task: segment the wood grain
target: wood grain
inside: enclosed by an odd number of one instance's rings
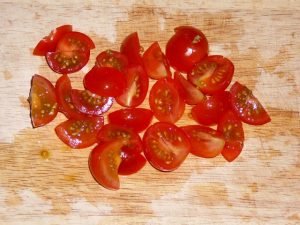
[[[300,46],[300,1],[272,1],[268,0],[236,1],[224,1],[216,3],[212,1],[132,1],[87,1],[83,2],[69,0],[64,2],[26,1],[1,1],[0,64],[0,224],[6,225],[31,224],[89,224],[93,225],[104,224],[181,224],[185,225],[204,224],[300,224],[300,122],[299,118],[300,104],[299,96]],[[96,44],[96,49],[92,52],[90,64],[84,70],[70,76],[74,87],[80,88],[83,74],[93,65],[93,60],[99,52],[108,48],[117,49],[123,38],[131,32],[138,31],[142,45],[146,48],[156,39],[164,47],[175,26],[188,24],[198,27],[206,34],[209,41],[211,54],[222,54],[233,60],[236,69],[234,79],[247,84],[266,107],[272,118],[272,122],[263,126],[244,126],[246,138],[245,147],[240,157],[234,163],[227,163],[221,156],[213,159],[201,159],[191,155],[178,170],[171,173],[160,173],[148,165],[139,173],[128,177],[121,177],[121,189],[117,192],[105,190],[95,182],[88,171],[87,158],[91,148],[83,150],[72,150],[62,144],[55,135],[53,128],[65,118],[61,115],[49,125],[38,129],[31,129],[27,100],[31,76],[36,73],[42,74],[54,82],[59,77],[48,68],[43,58],[32,56],[31,52],[36,43],[53,28],[66,23],[73,24],[75,29],[89,34]],[[190,108],[187,108],[183,118],[176,124],[181,125],[193,123],[188,116]],[[43,151],[50,152],[47,158],[41,156]],[[146,100],[143,106],[148,107]],[[115,103],[114,109],[119,108]]]

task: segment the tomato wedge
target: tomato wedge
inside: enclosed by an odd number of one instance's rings
[[[155,42],[144,52],[143,56],[143,60],[146,72],[150,78],[158,80],[159,79],[165,77],[171,77],[170,67],[165,56],[162,51],[158,43],[159,42]]]
[[[232,79],[234,71],[234,66],[232,62],[228,59],[220,55],[213,55],[207,57],[196,64],[193,68],[188,74],[188,80],[204,93],[212,95],[218,92],[226,89],[230,83]]]
[[[59,124],[55,129],[55,131],[60,140],[70,147],[73,148],[77,149],[89,147],[97,142],[97,134],[100,129],[103,125],[104,124],[104,120],[102,116],[98,116],[100,117],[91,117],[83,119],[78,120],[74,119],[70,119]]]
[[[145,158],[141,154],[143,149],[142,142],[140,137],[137,133],[130,129],[120,126],[111,124],[107,124],[102,127],[98,133],[97,137],[99,143],[105,143],[114,141],[119,140],[123,142],[123,146],[121,148],[121,155],[122,161],[120,165],[118,173],[121,175],[129,175],[137,172],[144,166],[146,162]]]
[[[208,52],[208,42],[204,34],[198,29],[194,27],[190,26],[181,26],[176,28],[175,29],[175,33],[168,41],[166,47],[166,56],[171,66],[177,70],[181,72],[187,73],[191,70],[195,63],[197,63],[205,57],[207,56]]]
[[[89,59],[90,55],[90,49],[96,48],[93,42],[87,35],[82,33],[73,31],[67,33],[61,38],[57,44],[55,52],[47,52],[46,56],[46,60],[49,66],[53,71],[57,73],[64,74],[73,73],[78,71],[84,67],[87,63]]]
[[[150,91],[149,100],[150,107],[153,112],[155,117],[160,121],[174,123],[180,119],[184,112],[185,108],[185,104],[183,100],[180,96],[175,84],[171,79],[166,78],[162,78],[155,83]]]
[[[253,95],[252,91],[245,86],[237,82],[235,82],[232,86],[230,90],[230,92],[232,96],[232,107],[236,115],[244,122],[248,124],[255,125],[260,125],[265,124],[271,121],[271,119],[267,112],[257,98]]]
[[[144,130],[148,127],[151,122],[153,117],[153,113],[151,110],[143,108],[129,108],[127,109],[123,109],[117,110],[108,114],[108,119],[111,124],[113,124],[126,127],[131,129],[135,131],[136,132],[140,132]]]
[[[241,152],[243,148],[244,144],[244,133],[242,123],[238,117],[236,117],[234,113],[230,110],[229,109],[222,117],[219,123],[218,124],[217,130],[222,133],[225,139],[225,146],[221,153],[226,160],[230,162],[237,158]]]
[[[215,157],[219,155],[223,149],[225,144],[225,141],[222,134],[219,132],[208,127],[206,127],[198,125],[189,125],[187,126],[181,127],[185,132],[187,136],[188,136],[191,143],[191,153],[197,156],[207,158],[211,158]]]
[[[178,88],[180,94],[186,103],[190,105],[194,105],[202,101],[204,97],[203,93],[187,80],[183,77],[183,75],[176,71],[174,74],[174,80]]]
[[[89,168],[92,175],[97,182],[104,187],[111,190],[118,190],[120,187],[120,182],[118,174],[118,169],[122,160],[121,157],[121,147],[123,146],[123,142],[119,140],[109,142],[98,145],[91,151],[89,158]]]
[[[57,100],[56,98],[55,89],[51,82],[42,76],[38,75],[33,75],[31,82],[31,88],[29,96],[30,110],[31,120],[33,128],[42,126],[51,122],[56,116],[58,112]]]
[[[147,159],[153,167],[161,171],[172,171],[178,168],[183,162],[189,153],[190,149],[190,143],[188,138],[183,130],[174,125],[170,123],[162,122],[157,122],[148,128],[144,135],[143,139],[144,147],[144,153]]]
[[[111,67],[116,69],[120,71],[121,72],[125,72],[128,65],[128,61],[127,57],[123,54],[117,51],[111,50],[109,49],[98,54],[98,55],[96,58],[96,66],[101,67]]]
[[[129,65],[127,72],[125,73],[126,83],[125,91],[120,96],[116,97],[116,100],[119,105],[126,107],[136,107],[140,105],[144,100],[147,94],[148,89],[149,85],[149,79],[142,66],[138,65],[131,65],[130,67]]]
[[[120,49],[120,52],[127,57],[129,65],[143,65],[143,62],[141,54],[142,47],[141,47],[139,39],[138,34],[137,32],[134,32],[130,34],[122,41]]]
[[[225,112],[230,109],[231,105],[230,106],[231,94],[227,91],[223,91],[211,96],[206,96],[202,101],[192,108],[191,113],[194,120],[201,124],[209,126],[218,123],[220,119]]]
[[[95,94],[105,97],[115,97],[121,95],[124,91],[126,84],[125,76],[118,70],[112,67],[102,67],[94,66],[85,76],[83,81],[84,83],[85,88]]]
[[[68,75],[64,74],[57,81],[55,87],[56,94],[59,107],[59,109],[67,118],[71,119],[83,119],[87,116],[86,115],[82,113],[74,106],[71,95],[72,90],[71,83],[70,79],[69,79]]]
[[[62,26],[55,28],[57,29],[52,30],[50,34],[42,39],[43,40],[40,40],[36,46],[33,51],[33,55],[41,56],[45,56],[47,52],[53,52],[56,50],[56,46],[59,40],[67,33],[73,30],[71,25],[62,25]]]
[[[102,115],[102,114],[110,109],[113,103],[113,98],[111,97],[105,97],[99,96],[90,92],[86,90],[81,90],[73,89],[71,93],[72,99],[74,105],[80,112],[93,116],[97,116]]]

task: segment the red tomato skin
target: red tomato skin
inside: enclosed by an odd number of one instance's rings
[[[141,52],[140,54],[142,48],[140,44],[139,37],[137,32],[134,32],[130,34],[122,41],[120,49],[120,52],[126,56],[128,60],[129,65],[143,65],[143,61],[142,59]]]
[[[149,127],[144,134],[143,139],[144,150],[144,154],[149,163],[156,169],[162,171],[172,171],[178,168],[182,164],[189,153],[191,146],[188,138],[183,130],[173,124],[165,122],[157,122]]]
[[[150,91],[149,99],[149,103],[150,107],[154,114],[154,115],[159,121],[164,122],[175,123],[180,119],[184,112],[185,108],[185,104],[179,93],[173,80],[166,78],[162,78],[157,81],[152,87]]]
[[[113,124],[126,127],[131,129],[138,133],[143,131],[144,130],[149,126],[151,122],[153,117],[153,113],[151,110],[143,108],[130,108],[126,109],[122,109],[112,112],[108,115],[108,119],[111,124]]]
[[[139,154],[129,154],[126,152],[122,151],[121,155],[122,161],[119,167],[118,172],[119,175],[131,175],[138,172],[139,171],[144,167],[147,161],[143,155]]]
[[[168,62],[159,45],[157,41],[156,41],[144,52],[143,57],[142,57],[146,72],[150,78],[157,80],[161,78],[167,77],[171,77],[172,76]]]
[[[225,112],[231,108],[230,102],[231,98],[231,94],[227,91],[223,91],[211,96],[206,96],[202,101],[192,108],[191,112],[192,118],[200,124],[207,125],[205,126],[210,126],[215,124],[219,122],[220,119],[224,113]]]
[[[128,66],[128,61],[127,57],[123,54],[117,51],[112,50],[108,49],[98,54],[96,58],[96,66],[101,67],[112,67],[118,70],[124,74]]]
[[[187,76],[189,81],[193,84],[205,94],[212,95],[225,90],[231,82],[234,72],[234,66],[232,62],[227,58],[223,56],[219,55],[210,55],[202,60],[195,64],[191,71],[188,72]]]
[[[31,121],[33,128],[44,126],[54,120],[58,112],[57,99],[55,92],[55,89],[51,82],[43,76],[35,74],[32,78],[31,83],[31,87],[29,97],[30,109],[30,113]],[[45,108],[45,103],[46,105],[47,103],[47,108]],[[49,110],[48,115],[44,115],[48,112]],[[39,92],[42,91],[42,93]],[[50,107],[48,107],[49,104]]]
[[[208,55],[208,42],[204,34],[199,30],[191,26],[183,26],[175,28],[175,33],[168,41],[166,47],[166,56],[171,66],[178,71],[186,73],[190,71],[194,65]]]
[[[97,143],[97,134],[101,127],[103,126],[104,122],[104,118],[101,116],[97,117],[91,117],[79,120],[74,119],[70,119],[66,121],[63,122],[57,126],[56,125],[55,131],[60,140],[67,145],[72,148],[76,149],[80,149],[89,147],[94,144]],[[87,129],[88,131],[86,134]]]
[[[65,34],[71,31],[72,31],[72,25],[62,25],[62,26],[55,28],[57,29],[52,30],[48,36],[46,36],[41,40],[40,40],[36,46],[33,51],[33,55],[40,56],[45,56],[47,52],[53,52],[56,50],[56,46],[58,42],[64,35]]]
[[[177,71],[174,74],[174,80],[178,89],[180,94],[186,103],[187,104],[191,105],[195,105],[203,100],[204,96],[203,93],[187,80],[183,77],[184,76]]]
[[[233,110],[238,117],[245,123],[252,125],[262,125],[267,123],[271,121],[270,117],[265,109],[259,101],[246,86],[243,85],[238,82],[235,82],[232,86],[230,90],[230,92],[232,96],[231,101],[231,105]]]
[[[71,82],[68,76],[69,75],[63,74],[57,81],[55,86],[55,90],[59,107],[60,112],[61,112],[69,119],[82,119],[86,118],[86,115],[82,113],[74,106],[71,95],[72,88],[71,86]]]
[[[228,110],[222,117],[218,124],[217,129],[218,131],[222,133],[225,139],[225,144],[224,148],[221,153],[224,158],[229,162],[230,162],[236,159],[240,154],[243,148],[244,144],[244,132],[242,123],[238,117],[230,110]]]
[[[219,132],[209,127],[207,127],[199,125],[190,125],[182,127],[181,127],[189,138],[191,143],[191,153],[199,157],[208,158],[213,158],[219,155],[222,151],[224,147],[225,143],[225,141],[223,135]]]
[[[138,107],[143,102],[146,97],[149,85],[149,79],[143,67],[144,66],[136,65],[130,65],[127,70],[125,74],[126,84],[125,91],[119,96],[115,98],[118,104],[122,106],[131,108],[136,107]]]
[[[107,97],[116,97],[122,94],[124,91],[126,84],[125,76],[121,72],[114,68],[110,67],[100,67],[94,66],[85,76],[83,81],[84,83],[84,87],[88,90],[100,96]]]

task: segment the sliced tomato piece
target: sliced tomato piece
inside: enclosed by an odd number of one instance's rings
[[[231,98],[231,94],[227,91],[223,91],[211,96],[206,96],[202,101],[192,108],[191,113],[194,120],[201,124],[209,126],[218,123],[220,119],[224,113],[225,112],[231,108],[230,102]]]
[[[95,48],[95,45],[91,38],[85,34],[80,32],[71,31],[71,32],[66,33],[59,41],[57,44],[57,46],[56,50],[59,51],[65,52],[76,51],[80,51],[84,52]]]
[[[147,159],[153,167],[161,171],[172,171],[178,168],[183,162],[189,153],[191,145],[188,138],[183,130],[174,125],[170,123],[162,122],[157,122],[148,128],[144,135],[143,139],[144,149],[144,153]]]
[[[29,96],[30,110],[31,120],[33,128],[42,126],[51,122],[56,116],[58,112],[58,108],[56,96],[54,87],[50,81],[44,77],[40,75],[33,75],[31,82],[31,88]]]
[[[129,66],[127,72],[125,73],[126,83],[125,91],[120,96],[116,97],[116,99],[117,103],[125,107],[136,107],[140,105],[144,100],[147,94],[148,89],[149,85],[149,79],[142,66],[138,65],[132,65],[134,66]]]
[[[230,110],[229,109],[222,117],[218,124],[217,130],[222,133],[225,139],[225,146],[221,153],[226,160],[230,162],[237,158],[240,154],[243,148],[244,144],[244,133],[242,123],[238,117],[236,117],[234,113]]]
[[[204,93],[212,95],[220,91],[224,91],[230,83],[232,79],[234,71],[234,66],[232,62],[228,59],[220,55],[213,55],[207,57],[196,64],[193,68],[188,74],[188,80]]]
[[[245,86],[237,82],[235,82],[232,86],[230,90],[232,97],[231,99],[232,107],[236,115],[244,122],[248,124],[255,125],[261,125],[267,123],[271,121],[271,119],[267,112],[257,98],[253,95],[252,91]]]
[[[142,48],[140,44],[139,38],[137,32],[134,32],[130,34],[122,41],[120,49],[120,52],[126,56],[128,60],[129,65],[143,65],[143,62],[141,54]]]
[[[56,46],[59,40],[67,33],[73,30],[71,25],[62,25],[62,26],[55,28],[57,29],[52,30],[50,34],[42,39],[43,40],[40,40],[36,46],[33,51],[33,55],[41,56],[45,56],[47,52],[53,52],[56,50]]]
[[[67,118],[71,119],[84,119],[87,115],[82,113],[74,106],[71,95],[72,89],[71,82],[68,76],[69,75],[63,74],[57,81],[55,87],[58,105],[59,105],[59,109]]]
[[[223,149],[225,145],[225,141],[223,135],[219,132],[208,127],[206,127],[198,125],[190,125],[182,127],[181,127],[185,132],[187,136],[188,136],[191,143],[191,153],[197,156],[207,158],[211,158],[215,157],[219,155]]]
[[[174,80],[178,88],[180,94],[186,103],[190,105],[194,105],[202,101],[204,97],[203,93],[187,80],[183,77],[183,75],[176,71],[174,74]]]
[[[150,107],[153,112],[155,117],[160,121],[174,123],[180,119],[184,112],[185,108],[185,104],[179,93],[173,80],[166,78],[162,78],[155,83],[152,88],[150,92],[149,101]]]
[[[121,72],[125,72],[128,65],[128,61],[127,57],[123,54],[117,51],[111,50],[109,49],[98,54],[98,55],[96,58],[96,66],[101,67],[111,67],[116,69],[120,71]]]
[[[156,41],[144,52],[143,56],[143,60],[146,72],[150,78],[158,80],[159,79],[165,77],[171,77],[170,67],[165,56],[162,51],[157,41]]]
[[[110,97],[108,96],[115,97],[121,95],[124,91],[126,84],[125,75],[116,69],[111,67],[101,67],[95,66],[85,75],[84,80],[84,85],[86,89],[98,95],[106,97]]]
[[[74,105],[80,112],[93,116],[97,116],[101,115],[110,109],[113,103],[113,98],[111,97],[103,97],[92,93],[86,90],[79,90],[73,89],[71,93],[72,99]]]
[[[119,175],[130,175],[136,173],[142,169],[145,165],[147,161],[143,155],[141,154],[134,154],[124,151],[121,152],[121,157],[122,161],[119,167],[118,172]]]
[[[121,147],[123,146],[123,142],[119,140],[115,140],[115,141],[104,143],[97,146],[91,151],[89,158],[89,168],[92,175],[97,182],[104,187],[111,190],[118,190],[120,187],[120,182],[118,174],[118,169],[122,160],[121,157]]]
[[[189,26],[181,26],[176,28],[175,29],[175,33],[168,41],[166,47],[166,56],[171,66],[177,70],[181,72],[187,73],[192,69],[195,63],[197,63],[205,57],[207,56],[208,52],[208,42],[204,34],[199,30],[193,27]]]
[[[135,131],[136,132],[140,132],[144,130],[148,127],[151,122],[153,117],[153,113],[151,110],[143,108],[129,108],[127,109],[123,109],[117,110],[108,114],[108,119],[111,124],[113,124],[126,127],[131,129]]]
[[[100,129],[103,125],[104,124],[104,120],[102,116],[98,116],[100,117],[91,117],[83,119],[78,120],[74,119],[70,119],[59,124],[55,129],[55,131],[60,140],[72,148],[79,149],[88,147],[96,143],[97,143],[97,134]]]

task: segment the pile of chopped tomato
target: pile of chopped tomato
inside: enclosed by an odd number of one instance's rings
[[[95,145],[88,160],[90,172],[97,182],[106,188],[115,190],[120,188],[119,175],[130,175],[142,169],[147,161],[159,171],[172,171],[178,168],[190,153],[198,157],[211,158],[221,155],[229,162],[239,157],[244,145],[244,136],[243,123],[261,125],[270,122],[270,117],[259,101],[245,85],[235,82],[228,91],[234,72],[234,66],[230,59],[220,55],[209,55],[209,48],[207,38],[199,29],[189,26],[182,26],[175,28],[175,34],[168,40],[164,54],[158,42],[153,42],[146,51],[142,54],[138,33],[134,32],[125,37],[118,50],[104,50],[97,55],[94,66],[86,74],[83,79],[84,90],[73,89],[68,74],[82,70],[89,60],[91,50],[95,48],[93,41],[85,34],[73,30],[72,25],[64,25],[57,28],[39,42],[33,51],[34,55],[43,56],[51,69],[57,73],[62,74],[54,85],[42,75],[33,75],[29,97],[32,126],[37,127],[43,126],[54,120],[58,112],[64,113],[67,120],[57,125],[55,131],[59,139],[73,149],[85,148]],[[185,112],[185,104],[192,105],[191,116],[198,124],[179,127],[175,125]],[[140,108],[146,97],[149,87],[149,78],[156,81],[149,91],[149,108]],[[112,112],[108,111],[115,101],[122,108]],[[104,113],[107,113],[108,122],[104,122]],[[210,128],[213,125],[217,125],[217,129]],[[153,122],[154,116],[158,122]]]

